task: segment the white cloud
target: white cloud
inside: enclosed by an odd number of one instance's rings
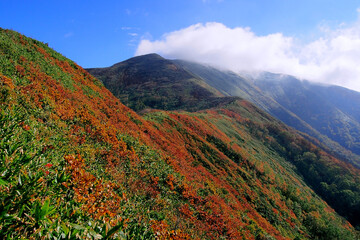
[[[238,71],[260,70],[281,73],[290,74],[302,78],[319,82],[341,85],[350,88],[360,91],[360,20],[350,26],[342,26],[337,29],[322,28],[322,37],[309,43],[301,44],[299,40],[292,37],[285,36],[281,33],[276,33],[263,36],[258,36],[248,28],[229,28],[220,23],[196,24],[180,30],[165,34],[162,39],[154,41],[143,39],[138,46],[136,55],[140,55],[155,52],[169,58],[175,58],[206,63]]]

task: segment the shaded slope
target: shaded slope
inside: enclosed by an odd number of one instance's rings
[[[297,173],[297,169],[281,146],[283,140],[275,136],[281,131],[288,132],[286,128],[268,115],[248,102],[233,99],[217,109],[194,113],[181,113],[157,111],[147,113],[144,119],[125,106],[106,89],[102,84],[73,62],[65,58],[42,43],[23,36],[15,32],[0,29],[0,172],[0,238],[107,239],[111,238],[144,239],[295,239],[317,238],[322,239],[357,239],[357,234],[352,226],[337,214],[313,192]],[[350,166],[341,164],[328,155],[329,164],[341,170],[349,183],[343,185],[357,197],[354,186],[359,186],[358,172]],[[303,150],[316,155],[322,151],[300,138],[300,155]],[[269,134],[263,130],[267,123],[280,129],[268,128]],[[323,182],[333,187],[335,183],[322,177]],[[305,162],[313,163],[311,157]]]
[[[360,103],[360,93],[340,87],[317,85],[288,76],[265,73],[254,79],[254,84],[260,88],[263,92],[274,99],[283,106],[294,113],[322,134],[337,142],[344,147],[350,150],[356,154],[360,154],[360,124],[359,111],[357,107]]]
[[[135,57],[107,68],[103,68],[87,69],[88,72],[101,80],[108,89],[126,105],[135,110],[138,111],[148,108],[153,108],[169,110],[177,109],[196,110],[202,108],[207,108],[217,104],[219,96],[224,96],[219,92],[212,88],[203,81],[182,68],[180,68],[171,61],[163,58],[155,53],[143,56]]]

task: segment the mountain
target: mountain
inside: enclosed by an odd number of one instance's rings
[[[295,94],[291,89],[292,82],[285,79],[292,79],[302,86],[303,82],[292,77],[268,73],[259,74],[256,78],[248,76],[243,77],[236,73],[196,63],[180,60],[167,60],[156,54],[150,54],[133,58],[106,68],[86,69],[92,74],[101,80],[107,88],[125,104],[136,111],[140,111],[147,108],[170,110],[180,109],[194,111],[216,106],[224,102],[231,101],[231,97],[237,96],[250,101],[288,125],[308,135],[303,135],[315,143],[320,144],[333,154],[355,166],[360,168],[360,156],[357,148],[359,140],[359,112],[350,99],[358,100],[360,94],[347,89],[333,86],[329,87],[314,84],[301,87],[294,84],[292,90],[297,90],[299,94]],[[310,85],[314,87],[311,91],[307,91]],[[354,96],[349,99],[345,96]],[[331,91],[326,89],[338,89]],[[306,95],[312,96],[307,99]],[[308,100],[304,103],[304,98]]]
[[[294,113],[322,134],[339,143],[344,147],[359,155],[360,153],[360,109],[358,109],[360,102],[360,93],[344,88],[336,86],[329,86],[312,83],[305,81],[301,81],[293,77],[284,75],[267,73],[262,73],[253,79],[255,85],[261,89],[265,94],[271,97],[284,107]]]
[[[56,52],[43,43],[9,30],[0,29],[0,239],[233,239],[359,239],[359,232],[353,227],[359,224],[360,188],[359,170],[335,158],[305,139],[296,132],[249,102],[236,97],[223,97],[226,101],[198,111],[170,111],[146,109],[141,116],[122,104],[100,81],[89,74],[77,64]],[[221,98],[216,90],[211,98]]]
[[[218,111],[225,111],[229,108],[233,109],[229,115],[239,121],[247,116],[246,121],[249,125],[246,132],[257,133],[254,135],[260,139],[262,135],[265,139],[277,139],[278,143],[274,145],[270,144],[270,148],[293,163],[297,170],[307,183],[312,185],[313,189],[324,198],[343,215],[347,215],[347,211],[351,212],[358,207],[351,203],[351,207],[344,211],[338,201],[342,194],[341,191],[336,190],[337,193],[331,193],[329,185],[335,184],[336,175],[343,174],[333,172],[329,169],[334,169],[327,157],[323,158],[317,153],[311,157],[311,163],[304,168],[304,161],[299,161],[307,151],[301,150],[301,145],[310,146],[308,142],[303,142],[303,140],[295,140],[292,136],[299,134],[294,132],[283,125],[277,127],[278,122],[259,109],[250,104],[250,105],[245,104],[246,102],[239,98],[232,98],[233,102],[214,107],[211,109],[222,109]],[[164,59],[157,55],[152,54],[129,59],[126,63],[132,62],[135,65],[127,67],[140,72],[133,75],[151,76],[147,78],[142,78],[142,84],[147,81],[153,82],[157,82],[159,88],[163,87],[167,88],[173,84],[179,86],[178,78],[174,78],[170,85],[162,83],[163,77],[159,71],[156,76],[146,71],[149,69],[165,69],[158,66],[160,58],[162,63],[167,65],[174,64],[182,71],[190,72],[193,76],[197,77],[199,82],[204,81],[201,85],[205,89],[216,88],[225,96],[221,98],[227,99],[230,91],[245,93],[247,98],[251,97],[270,109],[280,108],[279,112],[287,113],[292,117],[298,119],[294,114],[285,109],[273,99],[262,93],[260,89],[255,86],[250,82],[243,79],[239,82],[237,81],[240,77],[230,72],[225,72],[206,66],[196,64],[186,65],[184,61],[174,61]],[[216,126],[211,126],[214,130],[218,128],[222,129],[221,132],[226,132],[228,137],[230,134],[234,140],[238,143],[243,141],[247,143],[252,142],[244,140],[241,136],[244,135],[243,130],[236,130],[236,124],[226,121],[218,121]],[[116,93],[116,88],[122,89],[129,100],[138,93],[122,85],[123,79],[122,69],[118,68],[118,72],[117,76],[113,76],[113,85],[109,88]],[[88,71],[106,83],[105,79],[108,75],[107,71],[122,64],[119,63],[110,68],[100,69],[91,69]],[[211,111],[196,118],[203,119],[209,117],[212,119],[224,119],[223,115],[217,116],[210,116]],[[143,58],[148,66],[145,68],[139,68],[135,67],[142,64]],[[277,122],[276,127],[264,127],[269,125],[266,121],[273,122]],[[135,85],[140,86],[136,84],[139,80],[134,77],[131,82]],[[176,109],[181,111],[188,110],[179,105]],[[358,219],[354,214],[351,218],[354,224]],[[251,106],[251,110],[244,109],[244,105]],[[292,133],[285,133],[281,129],[285,128]],[[148,117],[150,111],[146,111],[144,116]],[[148,105],[147,108],[153,108],[157,106]],[[97,75],[97,71],[103,71],[102,74]],[[227,128],[223,131],[224,126],[232,126]],[[323,166],[315,167],[318,163]],[[170,124],[175,126],[178,128],[177,124]],[[187,135],[189,131],[183,131]],[[244,143],[240,147],[245,148]],[[157,128],[162,129],[160,124]],[[232,78],[226,77],[230,74]],[[355,199],[350,196],[351,201]],[[193,121],[192,125],[197,126]],[[153,58],[153,62],[148,60]],[[233,137],[234,132],[238,132]],[[168,75],[167,71],[163,74]],[[163,121],[163,112],[161,118]],[[348,205],[346,202],[343,206]],[[209,98],[213,98],[210,94]],[[194,116],[198,116],[193,112]],[[262,119],[257,121],[254,119]],[[173,135],[173,131],[169,131]],[[267,102],[272,103],[267,105]],[[339,162],[337,164],[343,164]]]
[[[137,111],[143,110],[147,108],[154,108],[168,110],[181,109],[194,111],[203,108],[207,108],[219,104],[219,101],[223,101],[223,94],[208,85],[201,79],[189,72],[179,67],[171,61],[167,60],[156,54],[150,54],[145,56],[133,58],[106,68],[87,69],[87,71],[100,79],[109,90],[125,104],[131,108]]]
[[[174,60],[178,65],[198,76],[211,86],[217,89],[226,96],[239,96],[252,102],[288,125],[317,139],[326,146],[329,151],[336,155],[360,168],[359,144],[360,125],[359,110],[356,106],[360,103],[360,93],[344,88],[336,86],[326,86],[305,81],[301,81],[293,77],[278,74],[266,73],[257,74],[256,77],[249,75],[242,76],[233,72],[219,69],[213,67],[191,62],[179,60]]]

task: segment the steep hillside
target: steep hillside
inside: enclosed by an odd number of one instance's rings
[[[1,110],[0,174],[0,239],[30,238],[35,239],[47,238],[66,239],[94,239],[107,238],[112,236],[134,238],[146,237],[150,238],[155,235],[150,225],[158,224],[156,220],[151,224],[149,217],[151,208],[156,208],[158,204],[147,198],[151,184],[149,180],[154,172],[149,170],[148,164],[154,163],[152,167],[159,166],[156,174],[173,173],[160,154],[135,140],[140,137],[146,127],[138,116],[123,105],[97,80],[76,64],[52,50],[43,43],[25,37],[12,31],[0,29],[0,68],[1,90],[0,106]],[[140,176],[139,172],[141,168],[146,174]]]
[[[355,92],[344,88],[333,86],[323,86],[300,81],[292,77],[268,73],[259,74],[255,77],[248,76],[245,78],[230,71],[226,71],[203,65],[186,61],[176,60],[175,62],[180,66],[200,77],[207,83],[227,96],[239,96],[252,102],[288,125],[317,139],[327,146],[328,150],[337,155],[346,161],[351,163],[360,168],[360,158],[358,149],[360,126],[358,105],[360,104],[360,93]]]
[[[204,109],[226,104],[235,96],[243,98],[252,102],[288,125],[317,139],[319,142],[309,139],[316,143],[324,144],[329,152],[360,168],[360,157],[356,149],[358,140],[357,134],[360,126],[358,121],[359,113],[345,96],[350,95],[355,102],[359,97],[357,93],[343,88],[335,87],[329,89],[315,84],[310,91],[308,86],[294,87],[302,84],[298,79],[296,84],[292,85],[292,81],[288,81],[280,75],[272,74],[260,74],[256,79],[248,76],[245,78],[235,73],[200,64],[179,60],[167,60],[155,54],[150,54],[133,58],[106,68],[99,68],[87,69],[90,73],[104,82],[105,86],[127,106],[138,112],[148,108],[171,110],[179,109],[193,111]],[[331,97],[334,93],[337,97]],[[307,94],[312,96],[307,98]]]
[[[306,81],[301,81],[293,77],[276,74],[264,73],[257,76],[254,80],[254,84],[262,90],[266,94],[274,99],[280,104],[294,113],[321,133],[357,154],[360,154],[360,116],[358,107],[360,103],[360,93],[343,88],[334,86],[326,86],[314,84]]]
[[[359,223],[359,171],[325,153],[250,103],[236,98],[230,98],[216,108],[191,113],[183,112],[150,111],[142,118],[125,106],[97,80],[76,64],[57,53],[41,42],[26,37],[12,31],[0,29],[0,239],[110,239],[358,239],[358,234],[350,223],[336,213],[313,189],[355,225]]]
[[[169,110],[179,109],[192,110],[197,110],[203,108],[208,108],[218,104],[219,97],[224,96],[219,92],[205,83],[205,82],[182,68],[176,67],[178,66],[171,61],[163,58],[156,54],[151,54],[139,57],[135,57],[107,68],[101,68],[87,69],[88,72],[100,79],[109,90],[125,104],[135,110],[138,111],[148,108],[153,108]]]
[[[312,133],[310,135],[321,135],[309,125],[293,113],[265,94],[251,82],[247,79],[233,72],[219,69],[213,67],[191,62],[179,60],[173,60],[178,66],[183,68],[201,78],[208,84],[218,90],[226,96],[235,96],[243,98],[255,104],[269,113],[274,116],[277,117],[281,116],[284,122],[291,122],[294,127],[300,131]]]
[[[246,203],[264,218],[275,226],[281,222],[292,223],[284,216],[294,216],[291,211],[298,213],[296,218],[313,231],[309,236],[327,239],[337,238],[326,229],[319,230],[324,226],[336,226],[325,220],[318,222],[309,215],[315,209],[322,209],[327,212],[326,207],[314,204],[310,208],[304,201],[303,196],[312,196],[310,202],[318,202],[313,197],[317,198],[311,190],[304,186],[309,185],[339,212],[350,219],[355,224],[359,224],[360,190],[356,182],[359,182],[359,170],[338,160],[322,151],[301,137],[295,132],[261,111],[246,101],[238,100],[221,109],[213,109],[195,113],[184,113],[153,112],[146,114],[145,118],[155,122],[158,129],[163,129],[163,134],[169,138],[175,139],[176,145],[171,150],[178,156],[174,160],[179,164],[176,168],[195,182],[207,182],[211,179],[216,187],[221,189],[225,186],[225,194],[220,191],[219,196],[226,197],[226,202]],[[187,164],[180,160],[189,152],[193,160]],[[231,206],[236,209],[243,208],[241,204]],[[204,194],[214,191],[208,188]],[[262,223],[261,228],[266,228],[266,223]],[[291,212],[284,213],[287,207]],[[242,168],[237,170],[236,164]],[[181,148],[185,146],[186,152]]]
[[[301,169],[296,172],[303,174],[302,178],[303,177],[308,184],[309,184],[330,203],[334,206],[336,206],[338,211],[352,220],[352,222],[357,224],[358,220],[356,216],[349,213],[353,211],[352,210],[357,208],[359,201],[355,200],[356,203],[355,206],[353,200],[360,198],[355,195],[359,194],[357,193],[347,200],[344,198],[340,200],[341,204],[339,204],[338,198],[342,196],[343,186],[338,189],[338,184],[344,180],[338,182],[334,180],[334,175],[336,171],[333,167],[332,162],[329,166],[327,162],[328,157],[321,157],[327,154],[318,154],[317,152],[316,156],[309,154],[312,156],[309,164],[297,166]],[[270,127],[269,129],[260,126],[264,125],[263,121],[249,121],[251,126],[255,127],[255,131],[259,134],[257,137],[270,134],[269,138],[274,138],[281,143],[279,143],[271,146],[272,150],[276,150],[278,155],[292,162],[296,165],[295,163],[303,163],[303,161],[296,161],[298,159],[302,159],[304,153],[306,157],[308,150],[300,150],[299,143],[304,144],[307,146],[312,145],[303,139],[298,141],[298,137],[293,138],[294,132],[289,133],[285,133],[282,131],[290,131],[289,129],[285,130],[280,130],[286,127],[275,124],[275,128]],[[221,72],[208,67],[202,67],[197,66],[197,69],[203,70],[199,72],[206,74],[205,75],[201,74],[197,71],[195,71],[198,77],[199,78],[206,79],[207,82],[215,88],[219,88],[219,85],[226,86],[228,83],[228,90],[238,91],[233,89],[229,83],[225,81],[221,82]],[[241,112],[240,116],[245,113],[249,114],[247,119],[263,119],[256,116],[259,114],[262,116],[266,116],[266,114],[258,109],[252,107],[251,110],[243,110],[244,106],[239,106],[239,104],[234,104],[238,106],[237,110],[233,114],[234,117]],[[141,68],[141,69],[130,66],[130,68],[135,69],[140,72],[135,75],[148,75],[148,73],[143,71],[148,71],[145,69],[156,69],[153,67],[159,63],[156,59],[154,64],[150,61],[145,61],[149,66],[146,68]],[[240,90],[250,94],[247,96],[255,96],[254,92],[262,93],[255,89],[257,88],[251,86],[251,84],[244,81],[244,84],[247,84],[249,90]],[[135,58],[136,66],[141,62],[143,58],[147,60],[152,59],[158,55],[146,55]],[[161,74],[159,71],[157,78],[149,78],[148,80],[145,78],[141,81],[158,81],[158,84],[164,87],[168,87],[163,84],[161,80]],[[173,61],[167,60],[162,63],[171,64],[176,63],[178,69],[182,69],[184,63],[180,61]],[[171,134],[165,138],[171,138],[174,134],[173,130],[164,129],[161,131],[167,133]],[[226,109],[229,105],[233,105],[231,102],[217,107],[217,109]],[[257,97],[262,103],[266,103],[266,99],[272,99],[265,97],[267,96],[261,95],[264,97]],[[339,162],[335,165],[339,165],[340,169],[351,167]],[[351,180],[356,174],[357,170],[350,170]],[[326,188],[329,184],[335,186],[335,192],[331,192],[330,188]],[[122,83],[121,77],[116,85],[120,88],[123,88]],[[191,156],[198,158],[199,155],[192,153],[197,150],[191,149]],[[230,95],[223,87],[220,91],[225,95]],[[223,125],[233,126],[234,124],[227,122],[222,122]],[[192,121],[189,126],[199,126],[197,127],[202,128]],[[237,102],[240,100],[232,97],[232,102]],[[211,129],[214,130],[218,128],[217,126],[211,126]],[[187,137],[189,133],[187,130],[180,133],[185,133]],[[193,170],[184,172],[185,175],[188,172],[197,173]],[[247,129],[248,133],[249,132],[253,131],[252,127]],[[316,169],[309,174],[308,171],[314,168]],[[204,68],[208,68],[212,71],[204,71]],[[205,156],[211,157],[211,154],[207,153]],[[201,149],[202,147],[198,145],[197,149]],[[98,74],[99,78],[103,78],[104,77]],[[133,61],[131,59],[127,61],[127,63]],[[114,82],[116,82],[116,76],[114,76]],[[161,121],[161,127],[165,123]],[[181,70],[183,71],[187,71],[190,69],[188,67],[187,70]],[[179,110],[184,110],[180,107],[178,107]],[[205,125],[212,125],[207,122]],[[206,139],[206,136],[202,136],[203,139]],[[133,81],[134,82],[138,81],[135,78]],[[209,79],[213,79],[215,81],[209,81]],[[176,144],[181,141],[176,140]],[[290,146],[286,147],[288,144],[293,144]],[[328,169],[324,171],[318,169]],[[186,141],[183,145],[187,146]],[[178,152],[183,152],[185,151],[178,150]],[[142,89],[141,91],[146,91],[146,89]],[[132,94],[130,90],[129,92],[130,96]],[[273,119],[269,120],[270,121],[276,121]],[[232,129],[231,132],[237,131]],[[234,83],[236,80],[234,75],[234,77]],[[276,103],[273,99],[272,103]],[[219,118],[223,118],[222,116],[218,116]],[[245,141],[247,145],[249,141]],[[336,161],[338,160],[332,160],[330,162]],[[120,71],[119,75],[123,74]],[[105,77],[108,74],[104,73]],[[315,167],[318,163],[320,165]],[[246,146],[242,146],[243,149]],[[296,160],[294,163],[292,160]],[[268,115],[266,118],[269,119]],[[161,129],[159,126],[156,127]],[[320,173],[321,177],[318,176]],[[238,140],[240,138],[235,138]],[[356,189],[355,192],[358,192]],[[167,74],[165,71],[165,75]],[[222,97],[226,99],[226,97]],[[344,208],[344,206],[348,206]],[[339,206],[342,205],[343,207]]]

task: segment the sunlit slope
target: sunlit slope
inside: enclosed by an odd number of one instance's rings
[[[203,182],[198,191],[203,196],[215,198],[221,209],[225,209],[227,204],[231,203],[230,216],[223,211],[219,216],[226,216],[234,226],[253,218],[259,227],[274,236],[279,235],[293,238],[298,234],[307,237],[325,239],[336,238],[336,234],[341,234],[338,229],[342,224],[330,216],[335,212],[312,191],[314,190],[356,224],[359,219],[355,212],[359,205],[358,170],[350,165],[345,164],[322,151],[290,129],[261,111],[251,104],[245,101],[238,100],[223,108],[207,110],[195,113],[172,113],[157,111],[146,114],[145,118],[154,122],[156,127],[163,131],[166,137],[174,139],[175,144],[166,147],[166,151],[171,151],[177,156],[174,160],[178,170],[196,185]],[[347,202],[344,198],[350,189],[352,200]],[[348,180],[352,182],[348,189],[341,188]],[[189,159],[186,163],[181,159]],[[297,232],[293,229],[302,229]],[[358,202],[352,206],[353,201]],[[331,191],[328,186],[333,186]]]
[[[314,186],[310,179],[302,180],[304,174],[295,160],[312,167],[309,171],[320,171],[314,160],[325,161],[346,177],[345,191],[357,198],[358,174],[357,170],[339,163],[293,133],[260,110],[247,102],[230,98],[219,107],[194,113],[150,112],[143,118],[125,106],[104,87],[101,82],[91,76],[79,66],[42,43],[8,30],[0,29],[0,36],[0,193],[0,238],[71,239],[233,239],[305,239],[309,238],[330,239],[357,239],[356,233],[353,227],[336,213],[307,186]],[[288,149],[284,142],[297,144],[297,155]],[[332,187],[336,182],[323,180],[322,186]],[[288,157],[291,152],[295,158]],[[289,133],[289,139],[283,139]]]
[[[186,227],[188,220],[179,217],[178,205],[186,204],[179,192],[175,192],[167,182],[173,179],[181,186],[186,181],[165,162],[165,153],[156,150],[150,136],[159,136],[155,130],[133,112],[118,101],[100,82],[74,63],[52,50],[44,44],[11,31],[1,29],[0,36],[1,121],[0,154],[0,238],[37,238],[96,239],[112,237],[118,238],[153,239],[157,235],[184,238],[188,236]]]
[[[254,76],[250,76],[242,77],[241,74],[187,61],[175,60],[174,62],[179,66],[200,77],[208,84],[221,92],[226,96],[238,96],[250,101],[290,126],[311,136],[316,138],[323,144],[327,146],[328,150],[340,157],[344,160],[351,163],[360,168],[360,158],[358,149],[359,139],[359,111],[357,106],[360,104],[360,93],[336,86],[328,86],[303,82],[293,77],[279,74],[265,73],[259,73]]]

